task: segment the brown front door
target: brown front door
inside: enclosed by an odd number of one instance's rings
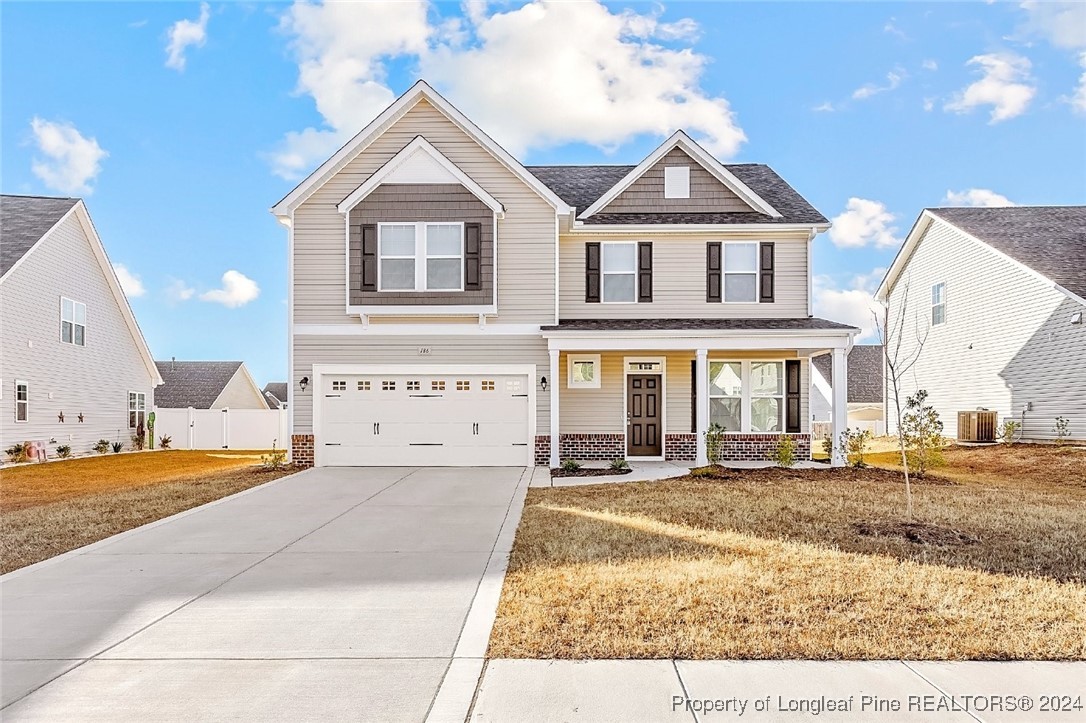
[[[627,381],[627,456],[660,456],[662,452],[661,409],[662,396],[661,391],[661,377],[657,375],[629,375]]]

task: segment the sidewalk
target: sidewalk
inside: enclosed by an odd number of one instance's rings
[[[608,722],[779,721],[1086,721],[1086,663],[1030,662],[933,662],[865,661],[860,662],[611,660],[607,661],[491,660],[484,669],[470,721],[516,723],[578,721]],[[1060,713],[1043,710],[1047,698],[1061,696],[1056,707],[1071,708]]]

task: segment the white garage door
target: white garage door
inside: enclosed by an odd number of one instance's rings
[[[531,464],[529,442],[529,404],[528,375],[478,374],[321,374],[320,428],[316,442],[320,446],[318,464],[333,466],[521,466]]]

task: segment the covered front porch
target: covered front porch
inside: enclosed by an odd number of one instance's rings
[[[784,433],[794,437],[800,459],[811,458],[810,357],[828,352],[835,357],[833,389],[842,393],[847,387],[845,356],[857,329],[817,319],[773,320],[688,319],[682,320],[572,320],[542,329],[549,350],[550,406],[549,434],[537,433],[535,462],[555,467],[567,459],[587,461],[623,458],[632,461],[669,461],[700,466],[710,462],[706,434],[714,424],[723,429],[719,459],[723,462],[760,462],[766,460]],[[835,445],[847,423],[847,406],[842,399],[832,420]],[[835,449],[831,459],[835,465],[843,463],[842,451]]]

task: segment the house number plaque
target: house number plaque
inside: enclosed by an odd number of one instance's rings
[[[432,347],[418,347],[417,352],[419,356],[427,356],[431,355],[432,351]]]

